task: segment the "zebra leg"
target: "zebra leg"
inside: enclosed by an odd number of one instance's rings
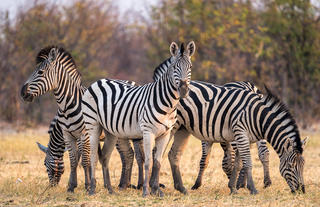
[[[244,169],[243,164],[241,160],[240,160],[239,164],[239,168],[241,169],[238,177],[236,187],[237,189],[244,188],[245,188],[245,187],[247,183],[247,178],[245,168]]]
[[[202,156],[200,162],[200,166],[197,179],[195,183],[192,187],[191,189],[194,190],[199,188],[202,184],[202,177],[206,168],[207,168],[211,151],[213,142],[203,141],[201,142],[202,146]]]
[[[74,192],[74,188],[78,187],[77,186],[77,174],[78,158],[78,152],[76,140],[68,133],[64,133],[64,137],[66,138],[66,144],[69,152],[70,166],[70,174],[67,191],[70,192]]]
[[[151,163],[152,155],[152,146],[154,142],[155,137],[154,134],[153,134],[149,132],[144,132],[143,135],[143,140],[145,159],[145,177],[143,187],[143,197],[145,197],[149,195],[150,194],[149,189],[149,185],[150,175],[149,175]]]
[[[111,155],[114,148],[117,142],[118,138],[110,134],[106,131],[105,130],[106,139],[105,137],[104,144],[102,150],[102,154],[101,159],[102,167],[104,182],[104,187],[107,188],[110,194],[113,194],[113,190],[111,185],[111,181],[110,177],[109,170],[108,166]],[[108,134],[108,138],[107,135],[107,133]]]
[[[118,186],[121,190],[124,189],[126,189],[131,183],[131,176],[133,163],[134,155],[132,148],[128,139],[118,139],[117,144],[116,142],[116,147],[120,155],[121,160],[122,164],[122,170],[121,175],[120,182]]]
[[[155,143],[155,148],[154,159],[153,163],[152,174],[154,178],[152,183],[151,184],[151,189],[152,189],[151,193],[154,194],[159,195],[157,196],[163,197],[163,193],[160,189],[159,184],[159,177],[161,165],[161,161],[165,150],[167,145],[170,138],[170,130],[168,133],[160,137],[156,138]]]
[[[82,165],[84,170],[85,180],[85,188],[88,192],[89,191],[91,175],[90,157],[90,140],[88,136],[84,134],[82,134],[81,137],[81,139],[78,145],[80,153],[78,153],[82,155]]]
[[[237,192],[237,190],[235,186],[236,184],[236,180],[238,176],[238,174],[240,170],[240,161],[241,163],[239,153],[237,150],[235,153],[235,157],[234,162],[232,167],[232,171],[230,175],[228,186],[230,189],[230,194],[236,194]]]
[[[220,142],[220,146],[221,146],[224,152],[224,156],[222,162],[222,168],[225,174],[227,175],[227,176],[229,180],[232,174],[235,160],[235,152],[233,148],[229,142]]]
[[[99,137],[101,133],[101,126],[99,125],[90,125],[90,129],[87,125],[86,128],[86,135],[88,140],[89,138],[90,146],[90,159],[91,169],[90,186],[89,195],[91,195],[95,194],[96,183],[95,174],[95,170],[98,159],[97,160],[97,156],[99,153],[99,159],[101,156],[100,143],[100,139]],[[99,148],[99,152],[98,153],[98,148]]]
[[[264,188],[265,188],[269,187],[272,183],[270,176],[269,167],[269,149],[268,151],[266,140],[261,140],[256,143],[258,148],[258,152],[259,158],[263,166],[264,172]]]
[[[137,189],[141,189],[142,186],[143,188],[143,166],[145,158],[144,155],[143,144],[143,140],[141,139],[137,139],[133,140],[133,144],[135,153],[135,155],[138,167],[139,172],[138,181]]]
[[[239,126],[235,131],[235,136],[237,144],[239,155],[243,163],[244,172],[247,177],[247,186],[250,191],[251,194],[257,194],[258,192],[255,187],[254,184],[252,176],[252,164],[250,152],[250,143],[249,138],[244,134],[245,133],[240,131],[242,130]]]
[[[188,194],[188,192],[184,186],[182,180],[179,165],[181,156],[186,146],[189,139],[188,139],[190,135],[184,128],[183,130],[179,130],[175,135],[173,144],[172,145],[171,149],[168,155],[169,160],[172,172],[172,174],[174,181],[174,188],[184,194]]]

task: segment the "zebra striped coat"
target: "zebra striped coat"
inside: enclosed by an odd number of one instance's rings
[[[61,137],[63,137],[65,143],[69,151],[71,169],[68,187],[68,191],[73,192],[75,187],[77,187],[77,167],[79,159],[81,153],[77,145],[77,141],[81,139],[84,126],[81,104],[81,99],[85,89],[81,84],[81,76],[77,69],[74,61],[69,53],[62,48],[54,46],[50,46],[41,50],[38,54],[36,60],[36,69],[23,86],[21,90],[21,97],[26,101],[32,102],[34,98],[42,95],[49,91],[53,91],[58,106],[58,110],[55,122],[56,124],[51,132],[50,136],[58,136],[62,147]],[[54,155],[52,151],[47,152],[45,163],[48,172],[50,183],[51,185],[55,185],[59,182],[62,171],[62,159],[59,159],[64,148],[60,147],[58,153]],[[88,190],[89,182],[89,174],[90,160],[82,158],[82,163],[85,173],[85,186]],[[83,142],[81,146],[89,148],[89,142]],[[82,154],[90,153],[88,151],[83,151]],[[58,164],[59,168],[54,166]]]
[[[230,178],[232,171],[233,165],[235,158],[236,142],[232,142],[231,145],[232,147],[228,146],[227,143],[221,142],[220,143],[224,151],[224,157],[222,161],[222,167],[228,178]],[[202,178],[204,171],[208,164],[208,157],[211,151],[212,146],[213,142],[209,141],[202,140],[202,156],[201,156],[199,172],[195,183],[191,189],[196,189],[200,187],[202,183]],[[266,145],[266,141],[261,139],[257,144],[259,154],[259,158],[263,164],[264,170],[264,179],[265,187],[271,186],[271,181],[269,171],[269,151]],[[234,88],[252,91],[253,92],[262,95],[258,88],[253,84],[249,82],[230,82],[222,86],[230,89]],[[171,61],[171,59],[169,58],[156,68],[154,72],[153,79],[158,80],[162,75],[162,74],[166,72],[167,68]],[[244,171],[242,170],[238,179],[237,188],[244,187],[245,183]],[[195,108],[194,111],[200,110],[200,108]]]
[[[246,107],[262,100],[262,97],[249,91],[234,89],[230,89],[199,81],[191,81],[189,97],[180,100],[178,107],[178,121],[175,127],[175,131],[182,126],[187,129],[187,131],[203,141],[212,142],[218,142],[227,143],[235,139],[236,141],[240,156],[244,163],[244,172],[247,176],[248,180],[248,188],[252,194],[257,193],[253,183],[251,171],[252,166],[249,151],[249,141],[254,142],[263,139],[268,139],[265,137],[260,137],[260,139],[248,139],[252,137],[242,136],[236,137],[236,125],[242,112]],[[174,142],[169,153],[169,157],[175,185],[175,188],[184,193],[187,192],[182,183],[179,167],[179,163],[180,157],[187,142],[188,132],[182,132],[175,137]],[[292,184],[288,182],[292,179],[297,183],[302,183],[300,174],[304,164],[299,164],[295,172],[291,173],[291,177],[285,177],[288,183],[291,189],[295,189],[295,187],[291,188]],[[229,185],[231,192],[235,192],[235,180],[234,176],[230,176]],[[281,167],[280,171],[294,170],[288,165],[286,170],[282,170],[286,167]],[[268,97],[274,97],[269,92]],[[285,161],[280,166],[286,166]],[[249,117],[253,120],[257,117]],[[300,138],[296,141],[301,143]],[[155,77],[160,76],[156,74]]]
[[[84,114],[87,138],[90,139],[92,170],[91,184],[90,193],[94,193],[96,185],[95,180],[95,166],[96,154],[98,143],[98,138],[101,134],[101,130],[104,130],[106,137],[102,152],[105,158],[103,163],[104,175],[109,181],[107,185],[110,193],[111,189],[108,167],[109,159],[117,138],[123,139],[143,137],[144,150],[145,156],[145,178],[143,188],[143,196],[147,196],[149,193],[148,187],[149,183],[149,169],[151,161],[151,157],[152,143],[155,141],[156,152],[152,175],[154,183],[151,184],[152,188],[152,193],[157,193],[162,194],[159,188],[159,174],[161,157],[169,139],[171,130],[176,121],[176,106],[179,101],[180,97],[185,97],[188,93],[191,74],[191,64],[190,57],[193,55],[195,48],[194,42],[190,42],[185,50],[183,44],[178,51],[178,47],[175,43],[171,43],[170,50],[174,60],[167,72],[163,75],[159,81],[141,86],[129,86],[115,80],[105,79],[100,80],[92,84],[85,93],[82,100],[82,105],[84,109]]]

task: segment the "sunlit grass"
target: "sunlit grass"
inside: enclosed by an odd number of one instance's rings
[[[41,195],[48,184],[48,178],[43,162],[45,154],[37,148],[36,141],[47,144],[48,140],[47,127],[34,130],[25,130],[18,132],[0,132],[0,206],[7,205],[19,206],[34,205],[39,204],[43,206],[233,206],[320,206],[320,182],[319,178],[320,172],[320,132],[316,133],[303,132],[302,134],[311,137],[304,154],[306,162],[304,173],[307,194],[291,194],[288,186],[280,175],[279,170],[279,160],[275,152],[270,147],[270,166],[272,186],[263,190],[263,169],[257,155],[256,146],[252,147],[253,169],[254,180],[259,193],[255,196],[251,196],[248,190],[240,189],[238,194],[231,196],[227,185],[227,179],[221,168],[222,151],[219,145],[215,144],[211,156],[210,162],[203,179],[203,186],[198,190],[189,190],[189,195],[183,195],[174,190],[170,167],[166,154],[163,159],[160,178],[160,182],[166,185],[164,199],[153,196],[142,198],[142,191],[131,189],[120,192],[117,188],[121,171],[120,159],[117,151],[113,151],[113,156],[110,162],[110,172],[113,186],[116,194],[110,196],[107,190],[103,188],[103,181],[101,169],[98,163],[97,176],[97,195],[88,197],[84,189],[84,180],[82,167],[78,167],[78,187],[73,194],[66,192],[70,169],[69,165],[68,154],[65,154],[65,172],[59,186],[50,189]],[[181,161],[181,170],[185,186],[190,189],[196,178],[198,170],[198,164],[201,154],[201,145],[199,140],[191,138]],[[138,175],[136,163],[134,163],[132,182],[136,184]],[[15,161],[27,161],[23,164],[16,164]]]

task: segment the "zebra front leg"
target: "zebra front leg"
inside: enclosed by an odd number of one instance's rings
[[[111,155],[114,148],[118,139],[118,138],[110,134],[106,131],[105,130],[106,139],[105,137],[104,144],[102,150],[102,154],[101,158],[103,175],[104,181],[104,187],[107,188],[110,194],[113,194],[113,190],[111,185],[111,181],[110,177],[109,170],[108,166]],[[108,136],[106,135],[108,134]]]
[[[129,186],[131,185],[131,178],[132,168],[133,164],[134,154],[129,141],[128,139],[118,139],[117,144],[116,142],[116,147],[120,155],[121,160],[122,164],[122,170],[120,180],[120,182],[118,186],[121,190],[125,189]]]
[[[152,146],[155,138],[154,134],[153,134],[149,132],[144,132],[143,135],[143,140],[145,159],[145,177],[143,187],[143,197],[145,197],[149,195],[150,194],[149,189],[149,183],[150,177],[149,172],[151,164],[152,154]]]
[[[172,145],[171,149],[168,155],[169,160],[172,172],[173,180],[174,178],[174,188],[184,194],[188,194],[188,192],[184,186],[182,180],[179,165],[180,167],[180,159],[186,146],[189,139],[188,139],[190,135],[186,130],[178,130],[174,137],[174,141]]]
[[[137,189],[139,189],[143,187],[143,166],[145,158],[144,156],[143,141],[142,139],[135,139],[137,140],[133,140],[133,142],[135,154],[136,159],[138,167],[138,171],[139,175],[138,176],[138,180]]]
[[[98,161],[97,156],[99,153],[99,158],[103,157],[102,156],[102,152],[100,150],[100,142],[101,126],[99,125],[94,125],[88,124],[88,126],[86,126],[86,136],[88,137],[90,144],[90,159],[91,169],[90,186],[89,195],[91,195],[95,194],[96,184],[95,173],[96,165]],[[99,147],[99,151],[98,153],[98,149]]]
[[[191,189],[194,190],[199,188],[202,184],[202,177],[206,168],[207,168],[211,151],[213,142],[203,141],[201,142],[202,146],[202,155],[199,166],[199,170],[196,182],[195,183],[192,187]]]
[[[258,192],[255,187],[254,184],[252,176],[252,164],[250,150],[250,143],[249,139],[244,133],[243,131],[242,134],[239,128],[236,131],[235,138],[236,138],[238,153],[239,151],[239,155],[243,163],[244,172],[247,177],[247,186],[250,191],[251,194],[257,194]]]
[[[70,174],[67,191],[73,193],[75,188],[77,187],[77,174],[78,158],[78,152],[76,140],[68,133],[64,133],[64,137],[66,138],[66,144],[69,152],[70,166]]]
[[[269,187],[272,183],[270,176],[269,167],[269,149],[268,151],[266,140],[261,140],[256,143],[258,148],[258,152],[259,158],[263,166],[264,174],[264,188],[265,188]]]
[[[154,178],[152,183],[151,184],[152,194],[156,194],[161,197],[163,197],[163,193],[160,189],[159,184],[159,176],[161,165],[161,163],[162,157],[167,145],[170,138],[170,130],[168,133],[160,137],[156,138],[155,143],[155,150],[153,162],[152,174]]]

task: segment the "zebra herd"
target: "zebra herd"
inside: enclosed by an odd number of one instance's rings
[[[280,172],[293,192],[300,191],[305,192],[303,176],[304,159],[302,155],[307,139],[301,140],[298,128],[295,121],[284,104],[266,88],[266,94],[262,94],[251,82],[233,82],[220,86],[205,82],[191,80],[191,57],[195,51],[194,41],[179,47],[174,41],[170,46],[171,57],[166,60],[155,69],[153,78],[154,82],[140,86],[130,81],[107,79],[98,80],[87,88],[82,85],[81,76],[71,55],[62,48],[54,46],[45,47],[37,54],[35,70],[21,89],[21,96],[25,101],[32,102],[35,97],[40,96],[49,91],[53,91],[58,107],[57,113],[50,125],[48,132],[50,136],[48,148],[38,143],[39,148],[47,154],[44,161],[51,186],[58,184],[64,171],[63,155],[66,148],[69,152],[71,169],[67,191],[73,192],[77,185],[77,166],[81,157],[85,178],[85,187],[89,194],[94,194],[96,186],[95,170],[98,159],[101,164],[105,188],[112,193],[108,164],[114,147],[119,151],[122,162],[122,171],[119,187],[126,188],[131,185],[131,175],[134,153],[139,167],[139,175],[138,188],[143,187],[143,197],[152,194],[163,196],[159,182],[159,175],[162,156],[169,142],[173,137],[173,143],[168,155],[174,182],[174,188],[183,193],[188,193],[183,183],[179,167],[181,157],[191,134],[202,141],[202,155],[197,180],[191,189],[198,189],[201,185],[203,175],[213,143],[219,142],[224,152],[222,167],[229,180],[228,186],[233,194],[238,188],[247,186],[251,194],[257,193],[252,176],[252,164],[249,144],[257,142],[259,158],[264,167],[264,186],[268,187],[271,183],[269,172],[269,152],[266,141],[272,146],[280,158]],[[133,151],[129,140],[133,141],[134,151]],[[106,136],[101,139],[102,131]],[[101,148],[100,141],[105,142]]]

